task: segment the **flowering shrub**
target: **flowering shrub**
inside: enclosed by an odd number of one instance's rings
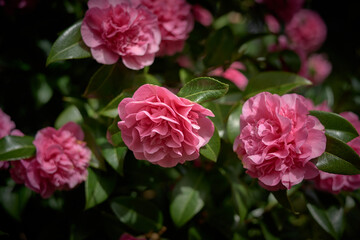
[[[358,52],[360,40],[356,34],[358,1],[339,3],[296,0],[245,0],[241,1],[197,0],[158,0],[18,1],[0,0],[0,19],[2,26],[0,64],[0,239],[67,239],[82,240],[99,239],[108,240],[145,239],[149,240],[218,239],[230,240],[245,239],[360,239],[355,223],[360,221],[360,142],[359,59]]]

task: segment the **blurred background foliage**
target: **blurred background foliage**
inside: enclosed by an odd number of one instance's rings
[[[127,154],[125,177],[121,177],[113,168],[107,167],[106,183],[112,182],[117,184],[104,187],[113,196],[129,196],[147,200],[156,205],[163,217],[154,223],[161,233],[161,223],[167,223],[167,228],[162,237],[166,239],[326,239],[358,239],[360,235],[356,226],[360,221],[360,192],[344,193],[335,196],[327,193],[314,191],[310,183],[301,184],[301,191],[292,190],[289,194],[294,207],[300,214],[295,215],[278,205],[273,195],[257,186],[257,182],[245,174],[240,162],[229,144],[222,144],[221,153],[217,162],[204,161],[199,169],[189,164],[171,169],[163,169],[132,158],[132,154]],[[26,135],[33,135],[41,128],[55,125],[59,115],[66,107],[85,101],[92,110],[115,97],[124,82],[114,82],[113,93],[106,90],[107,98],[96,101],[84,99],[89,81],[100,65],[91,59],[64,61],[44,66],[52,45],[62,31],[82,18],[87,8],[87,0],[52,0],[28,0],[25,7],[19,9],[19,0],[4,0],[5,5],[0,6],[0,106]],[[123,231],[141,234],[148,229],[126,220],[119,221],[112,211],[122,216],[129,203],[128,199],[113,199],[111,203],[86,207],[84,185],[68,192],[56,192],[52,198],[46,200],[9,180],[8,173],[1,171],[0,176],[0,239],[118,239]],[[360,7],[360,1],[323,1],[314,0],[305,2],[305,7],[315,10],[323,17],[328,29],[327,38],[319,52],[325,52],[333,66],[332,73],[323,84],[310,88],[297,90],[317,103],[327,100],[334,112],[352,111],[360,115],[360,33],[358,29],[360,22],[357,12]],[[231,38],[243,43],[252,34],[262,34],[264,27],[263,19],[264,8],[250,0],[231,0],[227,1],[201,0],[188,3],[198,3],[211,12],[216,20],[211,29],[196,25],[188,40],[185,52],[198,57],[204,50],[209,53],[204,61],[208,66],[197,65],[198,75],[209,66],[215,66],[223,60],[224,49],[213,47],[223,40],[227,48]],[[209,197],[200,198],[205,206],[194,218],[181,228],[172,223],[169,208],[172,190],[176,184],[186,184],[184,177],[181,183],[177,182],[180,174],[185,175],[192,181],[199,181],[201,193]],[[156,58],[150,72],[160,81],[171,87],[178,87],[182,76],[178,74],[180,68],[175,62],[175,57]],[[249,65],[254,64],[254,72],[272,69],[275,67],[261,62],[261,46],[256,43],[255,47],[247,49]],[[104,133],[110,121],[93,129],[95,137],[99,131]],[[229,23],[228,12],[232,18],[247,20],[236,24]],[[127,79],[133,76],[133,72],[119,67],[119,72],[126,72]],[[212,37],[217,44],[200,44]],[[135,208],[145,204],[140,201],[131,207]],[[90,170],[97,172],[97,176],[106,175],[96,170]],[[296,56],[292,67],[296,69]],[[178,225],[184,224],[180,218]],[[230,107],[221,111],[230,111]]]

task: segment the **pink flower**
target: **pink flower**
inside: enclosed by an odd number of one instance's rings
[[[15,128],[15,124],[7,114],[3,112],[1,108],[0,109],[0,138],[2,138],[8,135],[10,135],[11,131]]]
[[[249,175],[258,179],[261,186],[268,190],[272,191],[282,189],[289,189],[294,185],[299,183],[304,179],[310,179],[317,176],[318,170],[311,160],[319,156],[324,152],[326,145],[326,139],[323,127],[318,119],[310,115],[307,108],[304,97],[296,94],[288,94],[280,96],[266,92],[263,92],[251,98],[245,102],[240,119],[240,134],[235,140],[233,148],[241,159]]]
[[[32,158],[11,162],[12,167],[9,172],[16,183],[24,183],[27,187],[40,194],[43,198],[47,198],[51,196],[55,190],[68,190],[73,188],[80,183],[86,180],[87,176],[87,168],[89,165],[91,153],[89,149],[85,146],[87,144],[82,141],[84,138],[84,134],[79,125],[70,121],[58,130],[51,127],[44,128],[37,133],[34,142],[36,149],[36,156]]]
[[[158,22],[161,33],[161,40],[160,49],[158,53],[157,51],[157,56],[172,55],[183,50],[185,42],[193,28],[194,24],[194,18],[191,11],[191,5],[184,0],[140,0],[143,5],[144,5],[158,17]]]
[[[122,234],[122,235],[119,240],[147,240],[144,238],[138,238],[134,237],[131,235],[127,233],[126,233]]]
[[[322,19],[319,14],[313,11],[305,9],[300,10],[286,26],[285,31],[291,42],[294,48],[297,49],[302,50],[308,53],[318,50],[326,39],[327,31],[326,25]]]
[[[199,149],[208,143],[214,132],[214,127],[212,121],[206,116],[214,116],[212,112],[198,104],[183,98],[178,97],[165,88],[147,84],[140,87],[134,94],[132,98],[126,98],[121,101],[119,105],[119,115],[122,121],[118,122],[122,137],[124,142],[139,160],[147,160],[153,164],[157,164],[163,167],[173,167],[179,163],[183,164],[186,161],[193,160],[199,157]]]
[[[208,10],[197,4],[192,6],[192,10],[194,15],[195,20],[199,22],[201,24],[205,26],[209,26],[211,25],[213,21],[213,17],[211,13]]]
[[[92,55],[97,62],[104,64],[115,64],[121,56],[123,64],[128,68],[136,70],[141,69],[152,64],[156,53],[159,49],[159,45],[161,40],[161,34],[158,26],[158,22],[156,16],[143,6],[136,1],[122,0],[89,0],[88,5],[89,8],[85,15],[81,28],[81,34],[85,43],[91,50]]]
[[[360,174],[356,175],[345,175],[329,173],[320,171],[319,176],[315,180],[315,185],[318,189],[332,193],[337,194],[342,191],[353,191],[360,188]],[[339,114],[347,119],[352,124],[360,134],[360,122],[357,115],[351,112],[344,112]],[[347,143],[351,147],[360,155],[360,137],[357,137],[354,139]]]
[[[208,73],[211,76],[218,76],[223,77],[229,80],[235,84],[239,89],[243,91],[246,87],[248,83],[248,80],[246,76],[239,71],[240,70],[244,70],[247,68],[240,62],[233,62],[229,67],[229,68],[224,71],[222,67],[217,68]]]
[[[305,0],[257,0],[258,3],[263,3],[281,19],[286,22],[291,20],[295,13],[296,13],[302,8],[304,1]]]
[[[307,78],[312,81],[314,85],[320,84],[328,77],[331,72],[332,68],[332,67],[331,63],[327,60],[327,57],[323,54],[312,54],[303,65],[304,66],[302,69],[298,74]]]
[[[269,14],[268,14],[263,18],[265,18],[265,22],[270,32],[275,33],[279,33],[281,28],[280,24],[279,23],[275,17]]]

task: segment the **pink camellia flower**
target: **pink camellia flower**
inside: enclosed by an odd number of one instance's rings
[[[245,65],[240,62],[234,62],[224,71],[222,67],[217,68],[209,72],[209,76],[218,76],[223,77],[229,80],[235,84],[239,89],[243,91],[246,87],[248,83],[248,80],[246,76],[238,70],[246,70],[246,69]]]
[[[8,135],[10,135],[11,131],[15,128],[15,124],[7,114],[3,112],[1,108],[0,109],[0,138],[2,138]]]
[[[295,14],[301,9],[305,0],[258,0],[255,2],[266,4],[267,8],[274,12],[279,18],[286,22],[290,21],[294,15]]]
[[[146,240],[146,238],[137,238],[127,233],[126,233],[122,234],[122,235],[119,240]]]
[[[318,50],[326,39],[327,32],[327,28],[324,22],[318,13],[311,10],[303,9],[296,14],[295,14],[291,21],[286,25],[285,30],[286,35],[288,36],[294,48],[304,51],[308,53]]]
[[[68,190],[73,188],[80,183],[86,180],[87,176],[87,168],[89,165],[91,154],[90,150],[86,147],[86,143],[82,141],[84,138],[84,134],[80,126],[70,121],[58,130],[51,127],[44,128],[37,133],[34,142],[36,149],[36,156],[32,158],[11,162],[12,167],[10,173],[15,182],[20,184],[24,183],[27,187],[40,194],[43,198],[47,198],[51,196],[55,190]]]
[[[193,160],[199,157],[199,149],[203,146],[208,143],[214,132],[214,126],[212,122],[207,116],[214,116],[212,112],[198,104],[183,98],[178,97],[165,88],[153,85],[147,84],[140,87],[134,94],[132,98],[126,98],[121,101],[118,108],[121,121],[118,124],[124,142],[139,160],[147,160],[152,163],[165,167],[172,167],[183,162]]]
[[[264,20],[265,18],[265,22],[270,32],[275,33],[279,33],[281,28],[281,27],[277,19],[273,16],[269,14],[267,14],[266,16],[265,14]]]
[[[201,24],[205,26],[209,26],[211,25],[213,21],[213,17],[211,13],[208,10],[197,4],[192,6],[192,10],[194,15],[195,20]]]
[[[192,6],[184,0],[140,0],[143,5],[144,5],[158,17],[158,22],[161,33],[161,41],[159,53],[158,51],[156,56],[172,55],[183,50],[185,42],[193,28],[194,24],[194,19],[193,15],[191,11]]]
[[[154,60],[156,52],[158,52],[161,39],[161,35],[156,16],[149,11],[146,7],[142,6],[138,1],[122,0],[89,0],[88,5],[89,8],[86,13],[81,28],[81,34],[84,42],[91,50],[92,55],[97,62],[104,64],[113,64],[117,62],[120,57],[126,67],[136,70],[141,69],[152,64]]]
[[[233,149],[242,160],[244,166],[251,177],[258,178],[261,186],[268,190],[273,191],[281,189],[289,189],[294,185],[299,183],[304,179],[310,179],[317,176],[318,170],[311,160],[319,156],[325,151],[326,143],[324,128],[318,119],[310,115],[304,97],[296,94],[288,94],[281,96],[266,92],[262,92],[246,101],[243,107],[240,119],[240,134],[235,140]]]
[[[353,191],[360,188],[360,174],[356,175],[345,175],[329,173],[321,171],[319,175],[315,180],[315,185],[318,189],[332,193],[337,194],[343,191]],[[359,119],[357,115],[351,112],[344,112],[339,114],[349,121],[355,127],[360,135],[360,123]],[[348,141],[348,145],[354,149],[356,153],[360,154],[360,137],[357,137],[349,142]]]
[[[307,61],[307,70],[308,68],[307,75],[308,79],[310,80],[315,84],[319,84],[323,82],[329,75],[331,73],[332,67],[331,63],[328,61],[327,57],[323,54],[311,54]]]

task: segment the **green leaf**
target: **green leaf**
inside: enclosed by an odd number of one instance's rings
[[[327,134],[325,134],[327,140],[325,153],[320,156],[317,160],[317,166],[320,170],[332,173],[339,174],[347,174],[351,175],[353,174],[357,174],[360,169],[360,156],[346,143],[338,139]]]
[[[249,80],[249,83],[244,92],[245,98],[249,98],[259,93],[264,92],[269,92],[275,94],[282,95],[298,87],[302,86],[311,85],[310,81],[304,78],[293,73],[278,71],[271,71],[267,72],[264,72],[257,75]]]
[[[147,233],[151,231],[155,232],[161,230],[163,222],[163,217],[160,211],[155,205],[148,201],[142,199],[129,197],[118,197],[113,199],[110,204],[111,208],[120,221],[139,233]]]
[[[194,102],[200,103],[203,102],[208,101],[219,98],[225,95],[228,90],[228,85],[221,82],[215,79],[208,77],[200,77],[192,80],[183,86],[178,93],[178,96],[181,97],[186,98]]]
[[[114,189],[116,184],[116,178],[111,174],[108,173],[110,172],[104,173],[91,168],[88,168],[88,177],[85,183],[85,190],[86,202],[85,209],[88,209],[93,207],[105,201],[109,196]]]
[[[358,132],[357,131],[350,122],[341,116],[335,113],[320,111],[310,111],[310,114],[315,117],[319,119],[319,120],[325,128],[327,134],[342,141],[346,142],[346,143],[359,136]]]
[[[95,73],[91,78],[87,87],[83,95],[83,96],[88,97],[96,97],[100,94],[98,93],[105,84],[112,76],[116,68],[116,64],[112,64],[114,65],[102,65]]]
[[[0,161],[6,161],[15,160],[26,159],[31,157],[35,155],[36,151],[36,149],[33,143],[34,138],[29,136],[22,136],[24,137],[16,136],[6,136],[0,139]]]
[[[285,208],[289,210],[294,213],[296,213],[290,201],[289,200],[287,193],[287,190],[279,190],[277,191],[273,191],[271,192],[278,202],[280,204]]]
[[[46,62],[47,66],[52,63],[58,61],[70,59],[78,59],[91,57],[90,49],[85,45],[82,39],[80,31],[81,23],[83,22],[77,22],[62,33],[55,42],[52,47]]]
[[[206,158],[214,162],[216,162],[220,151],[220,138],[217,130],[215,126],[213,137],[212,135],[212,137],[208,143],[203,147],[200,150],[200,154]]]
[[[236,138],[240,133],[240,116],[242,112],[242,105],[240,104],[235,107],[235,108],[231,113],[228,118],[226,129],[227,129],[227,133],[230,143],[234,143],[234,142]]]
[[[146,84],[150,84],[154,85],[161,86],[161,84],[158,79],[154,76],[150,74],[146,73],[142,74],[135,76],[134,80],[135,80],[137,86],[140,86]]]
[[[226,62],[231,60],[231,57],[234,52],[236,52],[235,46],[234,35],[229,27],[225,27],[221,29],[214,32],[209,36],[205,46],[205,51],[207,55],[206,55],[204,59],[205,66],[218,66],[222,65]]]
[[[240,220],[243,221],[246,217],[248,212],[247,205],[247,199],[249,195],[248,191],[247,191],[246,187],[241,184],[233,182],[231,183],[232,197],[233,201],[238,215],[240,216]]]
[[[83,122],[83,118],[81,113],[79,109],[74,105],[71,105],[69,106],[63,110],[57,118],[54,125],[55,125],[55,128],[60,128],[67,123],[71,121],[76,123],[80,124]]]
[[[92,153],[90,164],[91,167],[95,168],[106,171],[106,167],[105,160],[100,147],[97,143],[93,132],[91,128],[89,126],[85,125],[82,126],[85,135],[85,139],[84,140],[87,144],[87,145],[90,149]]]
[[[225,123],[230,111],[231,107],[231,105],[227,105],[215,103],[210,101],[203,104],[204,107],[210,109],[213,113],[216,116],[212,118],[211,119],[218,130],[219,136],[222,138],[224,138],[226,129]]]
[[[105,159],[114,170],[122,176],[123,176],[123,169],[124,159],[128,149],[126,148],[128,147],[110,147],[106,148],[103,148],[102,151],[103,155],[105,158]]]
[[[192,80],[194,78],[193,73],[192,74],[189,70],[182,68],[179,71],[179,77],[182,84],[184,85],[188,82]]]
[[[204,174],[196,172],[190,171],[176,184],[172,196],[172,200],[170,206],[170,214],[173,221],[177,227],[181,227],[186,223],[193,217],[203,208],[204,204],[205,198],[209,190],[207,183],[204,178]]]
[[[114,120],[112,124],[108,127],[108,132],[109,132],[112,143],[112,145],[117,147],[118,146],[125,146],[121,136],[121,132],[119,128],[118,127],[118,123],[120,120],[119,116],[117,116]]]
[[[343,217],[343,209],[339,209],[338,211],[334,211],[334,209],[330,209],[329,212],[319,208],[316,206],[309,203],[308,202],[307,207],[310,213],[316,222],[328,233],[336,239],[340,239],[342,232],[341,228],[342,230],[341,224]],[[338,215],[334,215],[335,212]]]
[[[120,94],[108,103],[104,108],[100,110],[99,114],[103,116],[105,116],[110,118],[114,118],[119,115],[118,110],[118,106],[121,101],[125,98],[131,96],[123,92]]]

